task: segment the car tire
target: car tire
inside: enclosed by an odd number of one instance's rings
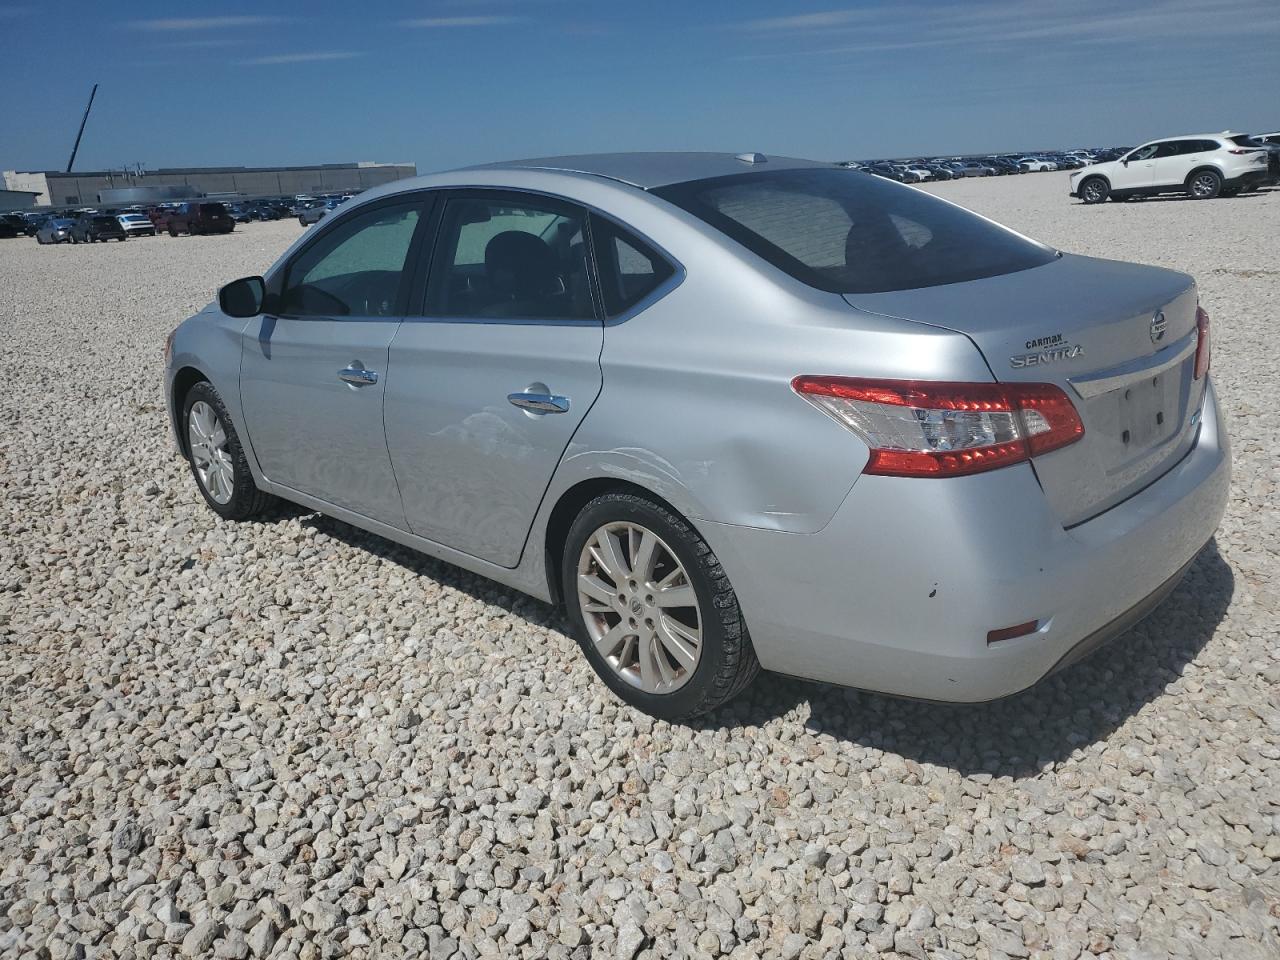
[[[170,225],[168,229],[169,236],[175,238],[179,235],[177,230],[174,226]]]
[[[200,381],[191,387],[184,399],[180,424],[187,458],[198,489],[209,507],[223,519],[241,521],[262,517],[271,507],[276,498],[257,488],[229,412],[215,388],[208,381]]]
[[[1078,193],[1082,201],[1086,204],[1096,204],[1106,201],[1110,193],[1110,186],[1104,178],[1095,176],[1087,178],[1079,187]]]
[[[616,491],[597,496],[582,509],[569,529],[563,554],[561,574],[566,611],[577,641],[595,672],[620,699],[654,717],[674,721],[706,714],[743,692],[760,670],[739,605],[726,573],[709,546],[685,520],[660,503],[628,492]],[[648,552],[647,569],[632,577],[638,554]],[[688,603],[660,603],[663,588]],[[645,552],[646,535],[652,548]],[[608,605],[597,597],[609,596]]]
[[[1201,170],[1192,173],[1187,180],[1186,189],[1188,196],[1194,199],[1212,199],[1217,197],[1221,194],[1223,186],[1223,178],[1215,170]]]

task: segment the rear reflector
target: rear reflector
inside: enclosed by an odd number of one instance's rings
[[[1053,384],[1012,384],[872,379],[800,375],[791,382],[795,391],[820,410],[862,438],[870,448],[870,456],[863,473],[889,476],[942,477],[972,474],[1018,463],[1074,442],[1084,435],[1084,427],[1068,396]]]
[[[987,635],[987,641],[988,645],[1030,634],[1036,631],[1039,625],[1038,619],[1021,624],[989,631]]]
[[[1194,371],[1194,378],[1199,381],[1208,371],[1210,366],[1211,352],[1210,319],[1206,311],[1198,305],[1196,310],[1197,342]]]

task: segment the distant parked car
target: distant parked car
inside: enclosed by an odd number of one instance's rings
[[[68,218],[57,218],[51,217],[44,220],[40,225],[35,235],[37,243],[44,245],[71,242],[71,229],[76,221]]]
[[[234,229],[235,222],[224,204],[217,202],[193,202],[180,205],[168,219],[167,230],[170,236],[175,237],[184,232],[191,235],[231,233]]]
[[[26,225],[25,221],[19,216],[15,214],[0,214],[0,239],[8,239],[17,238],[25,235]]]
[[[70,230],[71,243],[107,241],[111,240],[126,241],[127,235],[116,216],[110,214],[92,213],[84,213],[76,220]]]
[[[157,233],[167,232],[170,219],[178,208],[179,204],[162,204],[147,208],[146,214],[155,227]]]
[[[1221,196],[1232,196],[1246,188],[1255,187],[1269,178],[1269,153],[1265,146],[1241,146],[1232,141],[1229,133],[1201,134],[1148,142],[1129,152],[1118,160],[1095,164],[1072,173],[1070,180],[1070,194],[1089,204],[1164,193],[1185,193],[1193,199],[1209,199]]]
[[[1231,135],[1227,138],[1238,147],[1247,148],[1261,148],[1267,150],[1268,160],[1268,176],[1260,182],[1243,187],[1241,192],[1246,192],[1263,185],[1275,185],[1280,182],[1280,140],[1274,143],[1266,141],[1256,136],[1241,134]]]
[[[324,201],[316,201],[310,206],[303,209],[298,215],[299,223],[304,227],[316,223],[328,213],[337,208],[343,200],[336,198],[332,198]]]
[[[961,161],[953,166],[961,176],[970,177],[991,176],[995,174],[995,169],[987,164],[974,161]]]
[[[1037,172],[1056,171],[1058,168],[1055,162],[1033,157],[1024,157],[1018,161],[1025,169],[1031,172]]]
[[[141,213],[126,213],[117,215],[117,219],[125,231],[127,236],[155,236],[157,231],[150,218]]]

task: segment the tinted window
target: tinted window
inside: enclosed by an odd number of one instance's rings
[[[227,216],[227,209],[222,203],[204,203],[199,205],[199,212],[205,216],[214,217]]]
[[[514,318],[595,320],[586,262],[583,210],[541,198],[452,198],[445,206],[431,272],[427,300],[427,315],[463,318]]]
[[[419,211],[415,204],[380,208],[343,219],[324,232],[317,241],[303,250],[289,266],[281,298],[280,313],[292,316],[393,316],[399,313],[398,303],[405,263],[419,218]]]
[[[612,222],[599,217],[592,217],[592,230],[597,252],[597,262],[606,313],[609,317],[617,316],[636,304],[674,274],[673,266],[643,242]]]
[[[839,293],[866,293],[926,287],[1005,274],[1042,265],[1057,256],[1053,252],[919,190],[901,187],[866,174],[832,169],[805,169],[745,174],[675,185],[654,192],[691,212],[798,279],[814,287]]]
[[[1124,159],[1131,161],[1135,161],[1148,159],[1154,156],[1161,144],[1150,144],[1136,149]]]

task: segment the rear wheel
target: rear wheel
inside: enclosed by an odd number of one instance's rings
[[[188,457],[197,486],[209,507],[222,518],[236,521],[256,518],[267,512],[274,499],[256,487],[241,444],[228,412],[218,392],[205,380],[191,387],[183,403],[182,422]]]
[[[1222,191],[1223,183],[1221,175],[1211,170],[1203,170],[1192,174],[1187,183],[1187,194],[1194,199],[1210,199],[1218,197]]]
[[[173,225],[169,225],[168,232],[170,236],[175,238],[179,235],[177,229]]]
[[[1087,204],[1103,203],[1108,197],[1110,192],[1109,184],[1100,177],[1090,177],[1079,187],[1079,194],[1083,202]]]
[[[567,611],[578,642],[595,671],[619,698],[655,717],[676,721],[709,712],[740,693],[760,671],[735,594],[725,573],[709,546],[687,522],[664,506],[634,494],[613,491],[593,499],[576,518],[567,536],[561,573]]]

